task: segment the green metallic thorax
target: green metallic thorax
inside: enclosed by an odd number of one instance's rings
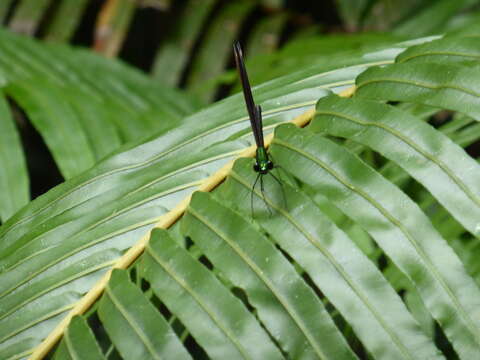
[[[273,168],[273,164],[270,160],[267,153],[266,149],[263,147],[258,147],[256,150],[256,163],[254,166],[254,170],[262,174],[266,174]]]

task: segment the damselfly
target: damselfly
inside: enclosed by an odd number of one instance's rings
[[[281,187],[282,185],[278,179],[271,171],[276,167],[273,162],[265,147],[263,134],[262,115],[262,111],[260,105],[256,105],[254,101],[249,81],[244,62],[242,50],[239,42],[237,40],[233,45],[236,65],[239,73],[246,105],[249,116],[251,126],[257,147],[255,157],[255,163],[253,167],[254,171],[258,173],[252,188],[251,201],[251,205],[252,217],[253,215],[253,192],[258,181],[260,181],[260,186],[262,197],[266,205],[269,212],[272,213],[265,198],[263,177],[269,173]]]

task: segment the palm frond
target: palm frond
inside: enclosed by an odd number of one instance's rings
[[[107,151],[100,135],[96,140],[91,129],[82,132],[90,155],[71,155],[68,161],[90,160],[75,171],[73,164],[68,180],[22,208],[0,227],[0,358],[21,358],[29,354],[44,355],[50,347],[36,347],[48,336],[48,345],[63,335],[55,356],[61,358],[85,349],[93,357],[155,358],[174,352],[180,358],[295,358],[354,359],[367,355],[377,359],[445,358],[451,355],[432,338],[435,321],[460,359],[473,359],[480,351],[479,291],[475,270],[464,249],[477,241],[478,190],[475,179],[480,167],[462,147],[478,139],[478,67],[471,62],[476,46],[462,38],[428,38],[382,47],[339,64],[337,57],[254,87],[255,100],[264,108],[264,131],[269,134],[276,128],[271,148],[277,178],[265,177],[264,189],[253,189],[252,159],[238,160],[225,181],[210,194],[195,193],[183,217],[169,230],[154,230],[148,243],[148,232],[169,212],[178,208],[207,178],[242,153],[252,137],[240,93],[191,114],[195,105],[168,88],[159,99],[160,87],[122,65],[63,47],[40,47],[2,32],[0,45],[17,62],[0,64],[7,70],[6,94],[13,97],[50,140],[55,139],[62,149],[52,153],[64,154],[69,139],[47,131],[54,122],[86,101],[95,111],[107,102],[116,110],[101,121],[126,111],[155,134],[146,139],[138,136],[124,147]],[[277,126],[315,108],[316,114],[311,125],[302,130],[292,124]],[[443,108],[460,113],[437,129],[426,123]],[[156,127],[150,122],[159,113],[176,119],[171,127]],[[135,257],[126,262],[125,255],[144,251],[144,255],[127,270],[115,270],[107,283],[111,268],[128,267]],[[111,122],[111,129],[127,137],[129,125]],[[352,100],[333,95],[357,84]],[[72,90],[75,83],[102,96],[97,105],[87,91]],[[94,69],[105,71],[105,81],[94,82]],[[38,93],[42,78],[49,91]],[[58,55],[47,67],[46,54]],[[84,302],[86,292],[92,301],[101,294],[99,302]],[[69,169],[67,158],[57,161]],[[22,50],[13,54],[13,43]],[[441,227],[448,222],[451,233]]]

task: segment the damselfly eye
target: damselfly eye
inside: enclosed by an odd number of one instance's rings
[[[259,172],[260,170],[259,166],[256,162],[253,166],[253,168],[255,172]]]
[[[272,170],[274,166],[272,162],[270,160],[267,164],[267,166],[268,170]]]

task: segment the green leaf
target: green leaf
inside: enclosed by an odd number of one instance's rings
[[[454,252],[435,230],[427,218],[413,201],[372,169],[341,147],[326,139],[305,130],[300,130],[291,125],[286,125],[278,128],[273,144],[277,160],[316,193],[321,193],[368,232],[389,257],[417,288],[422,299],[432,315],[440,324],[460,357],[468,359],[480,351],[480,316],[478,316],[478,300],[480,291]]]
[[[467,229],[474,235],[480,234],[480,167],[465,151],[429,125],[418,119],[392,106],[377,103],[360,99],[343,99],[336,96],[322,98],[317,104],[315,120],[309,129],[326,132],[331,135],[348,138],[365,145],[379,152],[384,156],[398,164],[414,178],[426,187],[439,202]]]
[[[395,32],[400,34],[412,36],[423,36],[442,31],[445,22],[455,15],[461,10],[475,3],[475,0],[460,0],[456,1],[442,0],[441,0],[430,3],[423,9],[403,22],[394,29]]]
[[[126,271],[115,270],[98,305],[98,314],[112,342],[125,359],[157,359],[167,358],[173,354],[179,360],[191,358],[186,351],[167,322],[144,295],[139,288],[129,281]]]
[[[19,135],[15,126],[14,120],[10,111],[6,100],[2,93],[0,95],[0,162],[2,169],[0,172],[0,219],[4,222],[12,215],[29,201],[29,182],[26,164]]]
[[[43,16],[47,9],[51,0],[21,0],[15,10],[15,11],[9,25],[12,30],[16,32],[33,35],[37,29]]]
[[[433,340],[424,335],[401,301],[401,300],[377,268],[356,246],[317,206],[305,193],[288,185],[285,181],[285,173],[280,169],[274,171],[276,177],[283,183],[281,191],[271,192],[278,183],[268,174],[264,180],[264,193],[257,187],[253,195],[251,187],[255,180],[256,174],[251,171],[252,160],[241,159],[237,162],[226,183],[218,189],[225,201],[231,202],[245,213],[250,214],[250,196],[254,196],[253,209],[255,218],[281,248],[285,252],[307,273],[314,283],[350,324],[358,337],[375,358],[396,359],[443,358],[433,344]],[[274,216],[261,216],[259,209],[264,200],[275,213]]]
[[[356,96],[381,100],[406,101],[459,111],[480,120],[480,104],[478,100],[480,93],[479,77],[474,75],[480,73],[480,66],[475,64],[461,65],[434,63],[400,63],[378,68],[371,68],[360,75],[356,81],[357,85]]]
[[[73,35],[83,16],[88,4],[88,0],[63,0],[55,12],[52,20],[49,24],[46,31],[45,40],[49,41],[60,42],[69,41]]]
[[[24,307],[22,312],[16,316],[4,317],[2,311],[2,327],[0,330],[0,341],[3,343],[9,343],[13,339],[17,339],[16,336],[26,329],[30,330],[28,336],[39,338],[38,337],[35,331],[40,328],[45,327],[45,323],[53,318],[63,315],[72,308],[72,304],[78,301],[81,297],[78,293],[72,292],[66,292],[52,299],[48,302],[33,302],[27,306]],[[21,302],[22,291],[20,291],[19,299]],[[41,313],[41,318],[37,315]],[[23,339],[26,335],[22,334]],[[16,326],[11,325],[16,324]]]
[[[99,346],[95,339],[95,338],[86,321],[80,316],[73,317],[55,354],[54,359],[86,359],[99,360],[106,359],[103,355]]]
[[[223,72],[225,66],[232,53],[232,44],[236,37],[241,23],[255,4],[251,1],[230,1],[225,4],[206,32],[205,39],[202,46],[193,61],[192,68],[187,81],[188,90],[205,103],[211,102],[215,95],[216,88],[208,85],[208,81]]]
[[[79,120],[72,108],[67,103],[62,101],[62,94],[59,88],[51,85],[44,80],[41,84],[41,90],[36,82],[24,81],[26,82],[17,82],[7,88],[7,92],[26,112],[36,129],[41,133],[55,160],[58,165],[63,176],[68,179],[78,174],[92,166],[95,162],[94,153],[85,136],[85,133]]]
[[[257,310],[258,316],[272,335],[292,358],[351,359],[356,358],[347,345],[317,297],[291,265],[266,237],[247,221],[237,214],[211,198],[208,194],[199,192],[194,195],[187,211],[182,220],[182,232],[194,241],[214,265],[236,286],[244,290],[250,302]],[[224,214],[220,218],[214,214]]]
[[[472,37],[446,37],[415,46],[409,48],[400,54],[399,54],[395,61],[399,63],[412,62],[435,62],[450,63],[472,61],[480,59],[480,46],[476,38]]]
[[[165,230],[154,230],[141,265],[141,272],[150,283],[155,293],[174,315],[178,317],[196,340],[212,359],[240,358],[251,359],[281,359],[282,355],[254,316],[250,314],[238,298],[233,295],[206,267],[197,261],[184,249],[177,244]]]
[[[72,87],[61,89],[63,98],[68,104],[70,109],[66,112],[73,112],[79,123],[88,143],[94,155],[96,162],[102,159],[120,147],[122,141],[118,130],[123,124],[119,125],[119,118],[116,111],[112,111],[115,105],[107,101],[102,101],[86,92],[80,91]],[[39,130],[43,133],[43,127]],[[99,117],[102,121],[98,121]]]
[[[279,13],[279,14],[270,16],[264,19],[257,24],[249,37],[246,49],[246,53],[250,56],[257,56],[260,54],[272,53],[276,48],[280,39],[282,29],[284,28],[287,18],[285,13]]]
[[[54,293],[58,297],[56,290],[61,287],[65,299],[69,299],[69,304],[73,304],[79,296],[95,284],[112,264],[114,259],[119,256],[118,250],[101,250],[88,257],[81,257],[69,259],[64,266],[61,273],[47,274],[42,274],[32,286],[22,286],[20,280],[25,274],[26,263],[17,266],[9,272],[1,274],[2,284],[0,306],[0,324],[8,330],[8,338],[19,333],[20,338],[28,336],[29,332],[24,330],[31,330],[34,325],[42,325],[40,320],[51,318],[53,310],[45,299],[55,298]],[[47,327],[44,323],[42,331],[51,331],[57,322],[51,322]],[[60,309],[64,312],[70,309],[65,302]],[[23,310],[25,314],[19,317],[19,309]],[[70,295],[73,291],[77,297]],[[59,315],[58,310],[54,315]],[[56,304],[61,300],[55,300]],[[47,254],[43,253],[43,258]],[[41,258],[36,260],[41,261]]]
[[[170,116],[170,120],[175,120],[193,111],[197,107],[188,97],[176,90],[153,82],[142,73],[118,61],[104,58],[82,49],[73,49],[66,46],[55,45],[43,46],[30,39],[12,34],[4,30],[0,30],[0,49],[4,55],[0,61],[0,68],[5,74],[9,83],[34,79],[38,81],[46,79],[62,88],[68,87],[78,91],[83,91],[99,99],[116,105],[115,116],[126,117],[131,124],[132,118],[141,119],[139,113],[156,109],[162,111]],[[131,131],[135,131],[135,126],[131,125],[124,132],[127,137]],[[141,133],[150,135],[152,130],[150,127],[148,132]],[[136,122],[136,126],[143,126],[141,122]],[[97,80],[100,73],[102,81]],[[161,123],[157,121],[157,129]]]
[[[177,120],[193,110],[195,106],[192,102],[173,89],[154,83],[144,75],[116,61],[110,61],[82,50],[59,46],[42,46],[30,39],[11,34],[4,30],[0,30],[0,50],[2,54],[0,61],[0,71],[6,78],[6,94],[14,98],[43,138],[64,177],[69,178],[89,168],[105,156],[118,149],[123,142],[144,137],[168,126],[174,126]],[[23,196],[20,190],[17,196]]]
[[[206,19],[215,4],[215,0],[204,0],[200,2],[196,0],[189,0],[184,9],[182,14],[175,24],[171,34],[167,38],[165,43],[161,44],[157,51],[152,69],[153,76],[160,81],[166,84],[174,85],[178,85],[183,71],[188,62],[190,53],[195,43],[194,40],[198,37]]]
[[[250,79],[253,84],[267,81],[282,76],[294,73],[300,69],[307,69],[314,66],[327,76],[328,70],[337,69],[341,66],[350,66],[372,64],[369,66],[389,64],[394,57],[403,50],[407,43],[393,44],[402,39],[388,34],[367,33],[359,35],[343,35],[316,36],[289,43],[278,51],[271,54],[258,56],[251,59],[247,57],[246,61]],[[389,49],[385,50],[386,44],[391,44]],[[368,56],[361,56],[367,52]],[[361,68],[359,73],[365,69]]]
[[[33,338],[28,338],[19,342],[9,345],[0,347],[0,358],[4,359],[11,360],[23,359],[31,353],[31,349],[38,343],[38,340]]]
[[[479,24],[480,14],[478,11],[468,12],[463,12],[458,14],[449,21],[446,25],[446,31],[448,31],[446,35],[450,36],[474,36],[478,35],[480,28]]]
[[[355,31],[359,25],[362,21],[366,11],[371,6],[374,1],[370,0],[337,0],[336,3],[339,14],[347,28],[351,31]]]

